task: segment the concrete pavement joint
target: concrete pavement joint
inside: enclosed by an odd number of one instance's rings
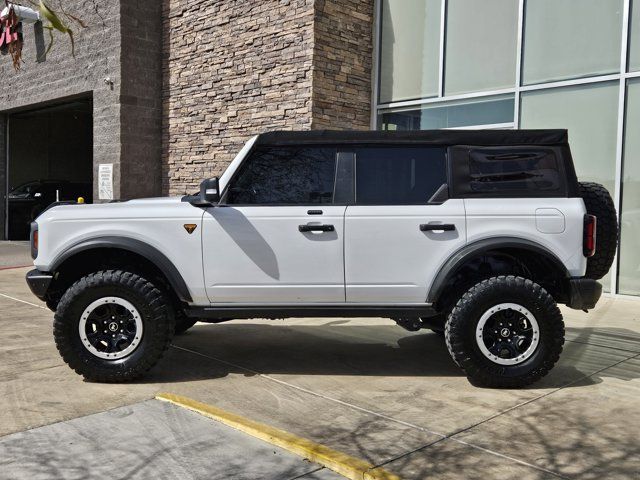
[[[640,353],[629,351],[612,346],[598,345],[568,340],[573,342],[628,352],[634,354],[630,356],[577,379],[553,390],[497,413],[479,422],[448,435],[443,434],[382,414],[300,387],[233,363],[195,351],[173,345],[171,347],[192,353],[243,370],[272,381],[289,387],[368,414],[440,437],[439,439],[410,452],[405,453],[380,464],[384,465],[418,451],[448,439],[460,444],[506,459],[561,478],[567,478],[557,473],[543,468],[467,442],[453,437],[476,427],[514,410],[548,396],[592,376],[632,359],[640,357]],[[8,299],[41,309],[48,310],[46,307],[1,293],[0,296]]]
[[[34,304],[34,303],[19,299],[2,293],[0,293],[0,296],[14,301],[29,305],[38,308],[46,310],[50,310],[46,307],[41,305]]]
[[[535,469],[564,479],[568,478],[544,468],[468,442],[455,438],[455,436],[467,431],[523,406],[527,405],[548,396],[596,374],[639,356],[640,354],[633,355],[577,379],[562,386],[504,410],[474,424],[447,435],[379,413],[344,401],[297,386],[243,366],[239,365],[185,348],[172,345],[172,347],[186,351],[254,374],[261,377],[289,387],[345,406],[365,413],[434,435],[441,437],[440,439],[416,449],[418,451],[447,439],[464,445]],[[386,461],[376,466],[376,468],[389,463],[412,453],[413,451],[402,454],[391,460]]]
[[[605,345],[594,343],[585,342],[581,341],[565,339],[566,342],[570,342],[579,344],[583,345],[594,346],[602,348],[607,348],[624,352],[631,353],[640,353],[637,351],[631,350],[623,348],[607,345]],[[605,367],[608,368],[610,367]]]
[[[295,385],[275,378],[243,366],[239,365],[205,354],[179,346],[171,345],[171,347],[204,357],[245,371],[296,390],[351,408],[383,419],[397,423],[407,427],[417,429],[436,436],[447,438],[445,434],[432,431],[420,426],[394,418],[344,401]]]
[[[156,396],[158,400],[171,403],[180,407],[190,410],[266,442],[284,449],[289,452],[325,467],[352,480],[400,480],[399,477],[383,469],[377,468],[369,462],[356,458],[305,438],[300,437],[291,433],[250,419],[221,409],[211,405],[178,395],[164,393]]]
[[[324,469],[326,468],[324,467],[320,467],[316,469],[309,472],[304,473],[296,476],[286,480],[298,480],[302,478],[306,477],[312,474],[319,472]]]
[[[455,432],[450,435],[449,438],[454,439],[451,437],[458,435],[505,414],[553,394],[585,379],[598,374],[603,371],[640,356],[640,352],[635,354],[589,374],[583,376],[562,386],[528,400],[497,413],[473,425],[466,427]]]

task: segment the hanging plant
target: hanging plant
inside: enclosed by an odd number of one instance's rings
[[[0,27],[0,47],[5,48],[8,53],[10,54],[15,71],[19,71],[22,61],[23,38],[20,31],[20,23],[13,7],[6,2],[8,9],[8,15],[2,19],[2,23]]]
[[[71,52],[73,57],[75,58],[75,44],[72,30],[62,21],[55,11],[52,10],[44,1],[40,0],[39,5],[40,14],[42,19],[47,21],[49,23],[42,26],[49,31],[50,41],[45,53],[45,55],[48,54],[52,47],[54,42],[54,38],[53,34],[54,30],[69,36],[71,44]],[[84,29],[85,25],[77,18],[65,13],[69,17],[79,22]]]

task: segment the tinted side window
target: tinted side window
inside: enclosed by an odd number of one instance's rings
[[[356,204],[382,205],[425,204],[442,185],[447,182],[446,175],[446,154],[444,148],[420,147],[376,147],[378,148],[356,148]]]
[[[274,147],[256,150],[244,163],[229,188],[226,200],[227,204],[256,204],[263,205],[286,204],[300,204],[307,205],[332,203],[333,197],[336,162],[336,149],[319,147],[304,148],[300,147]]]
[[[560,177],[558,169],[558,163],[555,153],[551,150],[532,149],[516,151],[482,149],[484,150],[471,150],[469,156],[469,187],[472,192],[507,192],[530,191],[556,191],[560,189]]]

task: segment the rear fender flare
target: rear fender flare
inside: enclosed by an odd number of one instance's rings
[[[498,251],[504,249],[517,249],[529,251],[545,257],[555,265],[558,270],[563,272],[566,278],[570,278],[570,274],[561,260],[555,254],[545,247],[535,242],[528,240],[515,237],[496,237],[477,241],[467,245],[456,252],[445,262],[436,275],[428,293],[427,302],[435,304],[443,293],[448,282],[457,271],[468,261],[475,257],[486,253],[490,251]]]

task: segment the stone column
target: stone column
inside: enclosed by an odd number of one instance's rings
[[[6,220],[6,209],[7,201],[6,197],[8,193],[6,190],[7,180],[7,176],[6,178],[8,161],[7,154],[7,115],[0,113],[0,199],[3,203],[0,207],[0,240],[6,239],[6,232],[5,228]]]
[[[161,64],[162,46],[162,11],[161,2],[157,0],[122,0],[120,10],[121,52],[121,74],[120,113],[121,117],[120,199],[156,196],[161,195],[161,148],[162,74]]]

